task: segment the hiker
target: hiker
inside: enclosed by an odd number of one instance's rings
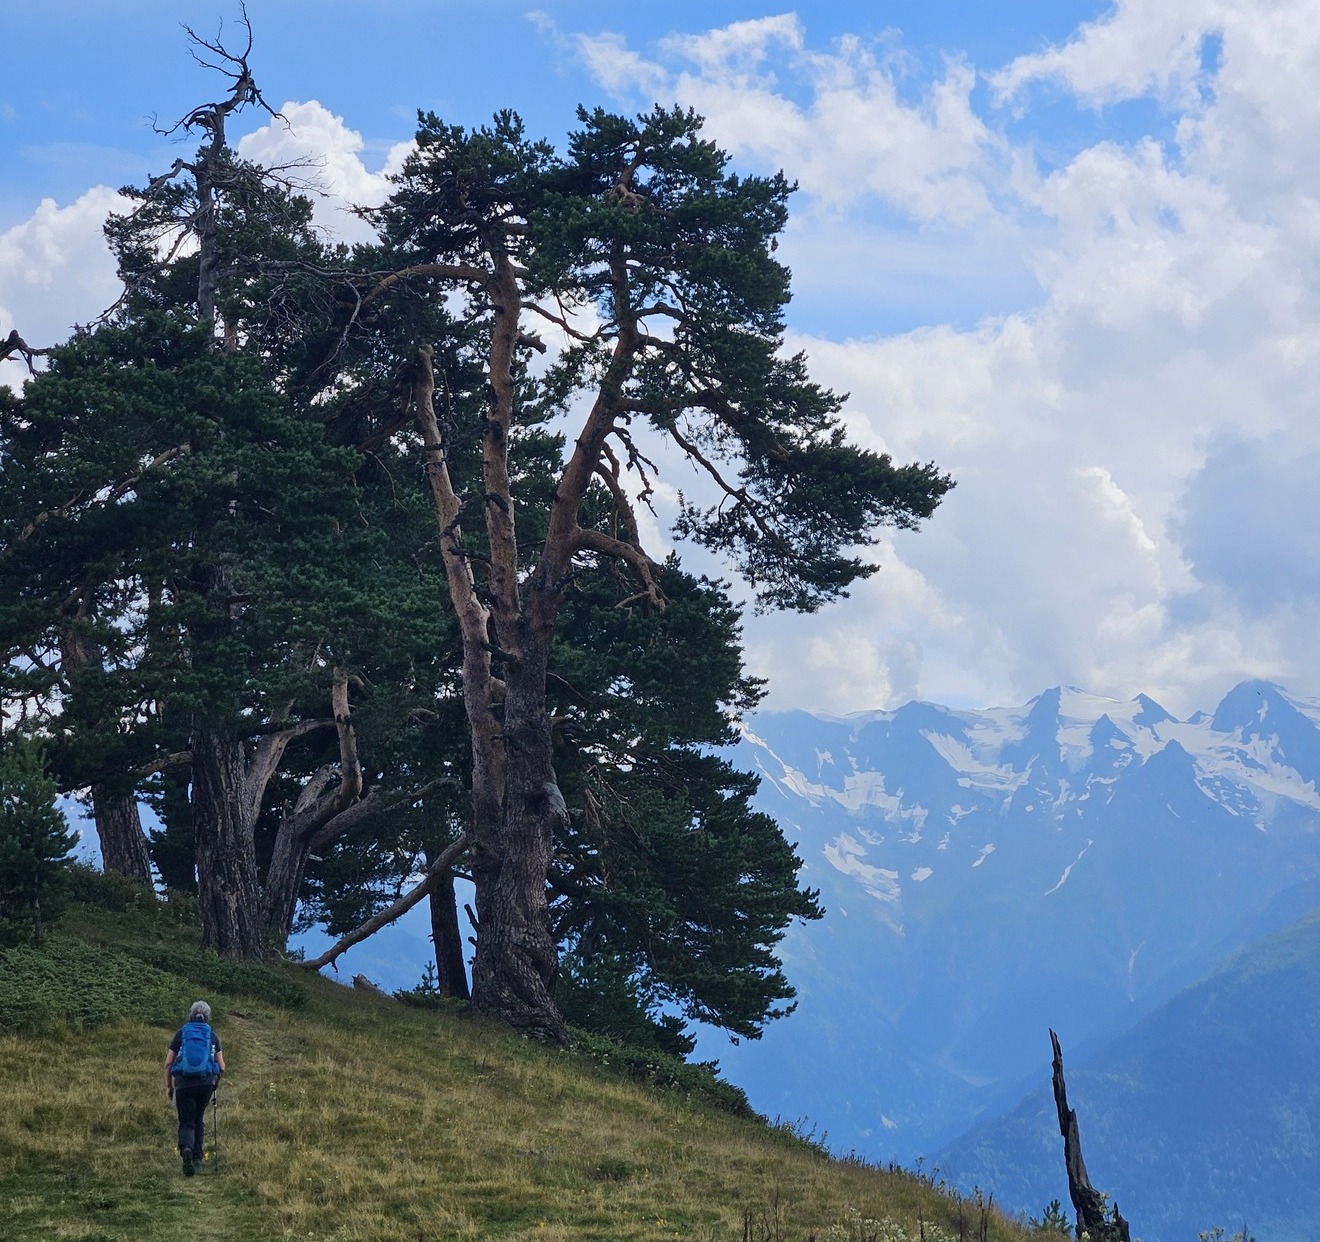
[[[165,1062],[166,1096],[175,1102],[178,1115],[178,1144],[184,1176],[192,1176],[203,1159],[205,1109],[225,1068],[221,1043],[210,1027],[211,1009],[207,1002],[199,1000],[192,1003],[187,1021],[171,1039]]]

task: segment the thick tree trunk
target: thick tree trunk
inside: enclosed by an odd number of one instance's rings
[[[269,942],[283,945],[290,935],[307,863],[311,857],[367,819],[389,807],[375,791],[337,812],[333,809],[339,802],[338,792],[348,790],[355,798],[357,785],[341,784],[335,793],[316,797],[315,779],[303,790],[307,800],[301,799],[293,813],[282,821],[262,888],[262,923]]]
[[[289,829],[287,824],[281,824],[261,890],[262,926],[273,943],[284,944],[290,933],[308,858],[312,851],[310,836]]]
[[[1054,1030],[1049,1030],[1053,1052],[1053,1088],[1059,1124],[1064,1143],[1066,1168],[1070,1197],[1077,1213],[1076,1234],[1079,1239],[1088,1234],[1092,1242],[1131,1242],[1128,1222],[1119,1214],[1116,1201],[1110,1211],[1105,1197],[1092,1185],[1083,1160],[1076,1112],[1068,1106],[1060,1044]]]
[[[469,989],[452,872],[447,870],[438,875],[428,895],[432,934],[439,985],[443,995],[464,1000],[471,999]],[[435,859],[428,849],[426,856],[428,872],[435,866]]]
[[[564,807],[552,764],[552,744],[544,691],[546,654],[544,642],[524,636],[520,666],[508,675],[503,729],[506,775],[502,814],[484,854],[488,856],[477,886],[479,929],[473,972],[473,1007],[523,1032],[561,1044],[570,1042],[553,998],[559,959],[550,924],[547,890],[554,820]]]
[[[192,745],[192,805],[204,947],[211,948],[228,957],[255,960],[263,956],[260,929],[260,909],[253,832],[253,811],[247,783],[243,742],[204,730],[198,730]]]
[[[112,793],[100,785],[92,785],[93,813],[101,850],[104,869],[119,872],[150,886],[152,882],[151,860],[136,800],[131,794]]]

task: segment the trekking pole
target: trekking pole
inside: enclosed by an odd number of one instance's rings
[[[219,1149],[218,1140],[218,1084],[212,1095],[212,1159],[213,1167],[218,1166]]]

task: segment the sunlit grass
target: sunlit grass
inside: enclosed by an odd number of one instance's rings
[[[372,1242],[491,1238],[617,1242],[666,1238],[912,1242],[958,1238],[958,1205],[919,1177],[836,1161],[791,1134],[717,1110],[674,1091],[646,1087],[571,1054],[531,1044],[459,1011],[432,1013],[362,996],[313,979],[311,1000],[298,1010],[211,994],[230,1069],[218,1098],[218,1152],[192,1180],[182,1178],[174,1148],[174,1117],[163,1090],[162,1060],[171,1029],[123,1019],[91,1030],[0,1037],[0,1238],[44,1240],[307,1239]],[[1025,1232],[990,1214],[987,1237],[1004,1241]],[[963,1205],[963,1237],[980,1238],[981,1219],[974,1206]]]

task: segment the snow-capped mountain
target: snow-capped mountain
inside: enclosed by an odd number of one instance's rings
[[[800,998],[797,1013],[768,1027],[762,1042],[730,1048],[710,1037],[700,1047],[771,1116],[808,1119],[835,1149],[910,1161],[966,1128],[980,1111],[1016,1100],[1022,1084],[1049,1073],[1048,1026],[1059,1031],[1072,1056],[1121,1031],[1245,944],[1320,904],[1320,705],[1293,700],[1270,682],[1244,682],[1212,712],[1180,721],[1144,695],[1124,704],[1070,689],[1050,689],[1018,710],[961,711],[924,703],[838,720],[796,712],[752,717],[735,758],[762,776],[759,807],[777,818],[805,861],[804,882],[822,890],[826,921],[790,931],[782,948]]]

